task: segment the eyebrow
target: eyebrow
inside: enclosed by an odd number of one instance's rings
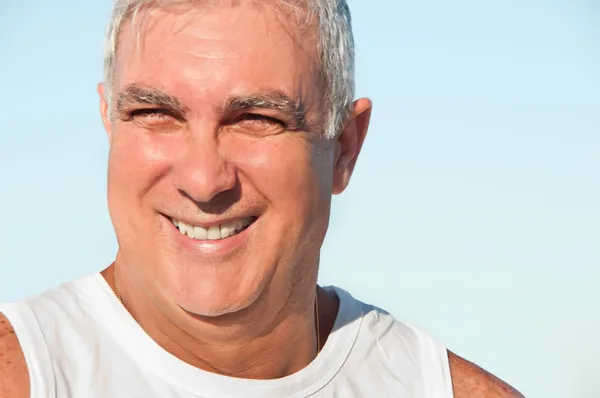
[[[175,117],[183,120],[185,113],[189,111],[188,107],[175,97],[154,88],[145,87],[135,84],[133,84],[128,86],[121,92],[119,94],[116,106],[117,113],[124,113],[126,109],[132,106],[141,104],[164,108],[171,113]]]
[[[306,107],[301,97],[295,99],[280,91],[261,93],[249,95],[234,96],[216,107],[218,114],[225,115],[255,109],[274,110],[283,113],[294,122],[294,129],[308,130]],[[116,108],[117,114],[124,114],[129,107],[141,104],[157,107],[164,108],[176,118],[183,119],[190,109],[177,98],[158,89],[135,84],[131,84],[119,93]]]
[[[274,92],[262,93],[246,96],[236,96],[229,99],[224,106],[218,108],[219,113],[224,115],[252,109],[262,109],[279,111],[287,115],[294,123],[296,129],[308,130],[306,111],[306,106],[301,98],[294,99],[284,93],[279,91]]]

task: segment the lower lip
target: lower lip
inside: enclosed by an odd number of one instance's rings
[[[197,240],[189,237],[185,234],[181,234],[180,230],[167,218],[167,222],[171,225],[171,231],[175,236],[177,242],[189,251],[199,255],[214,256],[222,256],[233,252],[245,242],[248,240],[250,231],[256,222],[256,219],[250,226],[238,233],[225,239],[213,240]]]

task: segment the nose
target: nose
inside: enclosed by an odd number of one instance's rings
[[[208,203],[220,193],[231,190],[235,187],[237,178],[235,169],[231,163],[224,157],[220,150],[216,136],[210,137],[204,134],[204,137],[194,137],[188,141],[188,143],[177,161],[175,169],[175,183],[178,189],[182,191],[193,200],[198,203]]]

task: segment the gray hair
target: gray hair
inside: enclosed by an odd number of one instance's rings
[[[324,101],[326,112],[325,117],[324,134],[325,138],[335,138],[349,117],[354,96],[355,85],[354,76],[354,43],[350,11],[346,0],[308,0],[308,14],[316,16],[317,26],[318,50],[320,71],[324,86]],[[115,0],[112,14],[108,27],[104,51],[104,82],[106,86],[105,96],[111,110],[112,88],[118,41],[122,27],[126,21],[130,19],[134,20],[142,8],[149,5],[157,6],[178,3],[193,2],[193,0]],[[280,3],[286,3],[286,0],[279,0]]]

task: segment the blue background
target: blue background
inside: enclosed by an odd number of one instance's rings
[[[375,104],[372,127],[349,190],[335,199],[331,228],[323,253],[321,284],[336,284],[438,337],[452,350],[476,362],[518,387],[528,397],[563,398],[600,397],[600,310],[600,72],[600,2],[592,0],[451,1],[353,0],[351,4],[355,23],[358,95],[371,97]],[[109,1],[0,0],[0,207],[3,213],[0,229],[0,301],[17,299],[109,265],[117,249],[105,203],[107,141],[100,122],[95,86],[101,77],[103,35],[111,6]]]

